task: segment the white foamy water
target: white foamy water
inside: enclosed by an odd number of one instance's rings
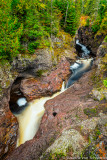
[[[74,71],[73,72],[79,68],[80,67],[80,63],[76,63],[78,62],[74,63],[71,67],[70,65],[70,70]]]
[[[45,111],[44,107],[44,103],[48,100],[48,97],[44,98],[43,98],[32,101],[34,102],[29,103],[28,108],[27,106],[23,112],[22,110],[22,113],[18,115],[15,116],[17,117],[19,124],[19,137],[17,141],[17,146],[21,145],[22,144],[28,140],[32,139],[35,135],[38,130],[40,123],[42,117]]]
[[[64,81],[62,85],[61,91],[58,92],[54,94],[50,97],[45,97],[38,99],[35,100],[28,104],[28,108],[27,106],[23,112],[22,110],[22,113],[14,115],[17,117],[19,124],[19,136],[17,142],[17,147],[29,140],[30,140],[34,137],[37,132],[39,128],[40,123],[43,115],[44,115],[45,110],[44,105],[46,101],[55,97],[61,93],[65,90],[64,87]],[[21,103],[22,105],[22,102]]]
[[[92,66],[93,58],[85,59],[81,58],[81,59],[76,61],[76,63],[75,62],[71,67],[70,65],[70,69],[74,72],[73,73],[70,78],[69,78],[67,83],[66,88],[70,87],[71,85],[83,75],[83,73],[88,72],[86,71],[90,70],[91,66]],[[78,63],[78,68],[76,64],[77,63]]]
[[[62,87],[60,93],[64,92],[65,90],[65,82],[63,80]]]
[[[21,98],[19,99],[18,99],[16,103],[17,103],[19,107],[20,107],[26,104],[27,103],[26,98]]]
[[[87,47],[79,43],[79,40],[76,40],[76,44],[77,44],[82,47],[81,49],[83,52],[83,57],[85,55],[86,56],[90,54],[90,51],[86,48]]]

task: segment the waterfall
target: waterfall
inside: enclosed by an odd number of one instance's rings
[[[90,51],[86,48],[87,47],[79,43],[79,40],[76,40],[76,45],[78,45],[82,48],[80,49],[84,52],[82,52],[82,57],[84,58],[81,58],[74,63],[74,64],[70,66],[70,70],[72,71],[72,74],[68,80],[67,85],[66,83],[66,88],[68,88],[76,81],[81,77],[82,77],[82,75],[86,72],[90,70],[93,63],[93,58],[85,59],[85,57],[88,57],[90,53]]]
[[[20,114],[15,113],[15,115],[17,118],[19,125],[19,136],[17,142],[17,147],[29,140],[30,140],[34,137],[37,132],[39,128],[40,123],[43,115],[44,115],[45,110],[44,105],[46,101],[55,97],[61,93],[66,89],[64,89],[65,87],[64,88],[65,85],[63,81],[62,86],[62,87],[60,91],[56,93],[51,96],[47,97],[43,97],[39,99],[37,99],[27,104],[27,107],[25,107],[25,109],[20,112]],[[26,105],[26,100],[25,98],[21,98],[17,100],[17,102],[19,106],[20,107],[24,105],[24,104]]]
[[[83,50],[82,55],[82,57],[87,56],[89,56],[90,52],[86,47],[86,46],[83,45],[79,43],[79,40],[76,40],[76,45],[82,46],[81,47],[82,52]]]
[[[66,88],[68,88],[76,81],[81,77],[82,77],[82,75],[86,72],[90,70],[93,62],[93,58],[89,58],[91,59],[83,59],[77,60],[71,67],[70,65],[70,69],[73,73],[68,80],[67,85],[66,83]]]
[[[90,51],[86,48],[87,47],[79,43],[79,40],[76,40],[76,45],[79,45],[80,46],[82,51],[84,51],[82,53],[82,57],[84,58],[81,58],[74,63],[74,64],[70,66],[70,69],[72,72],[73,73],[68,80],[67,85],[66,83],[66,88],[70,87],[71,85],[81,77],[82,77],[82,75],[86,72],[90,70],[93,62],[93,58],[85,59],[85,57],[88,57],[90,53]]]

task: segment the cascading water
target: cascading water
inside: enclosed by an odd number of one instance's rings
[[[66,83],[66,88],[68,88],[76,81],[80,78],[81,78],[84,73],[90,70],[93,62],[93,58],[89,58],[91,59],[83,59],[77,60],[71,67],[70,65],[70,70],[73,72],[69,79],[68,80],[67,85]]]
[[[17,141],[17,146],[19,146],[28,140],[32,139],[35,135],[37,132],[43,115],[45,111],[44,105],[46,101],[55,97],[64,91],[65,91],[65,86],[64,82],[63,82],[61,91],[57,93],[50,97],[45,97],[38,99],[35,100],[29,103],[27,101],[23,94],[20,90],[19,84],[17,79],[16,83],[11,91],[9,106],[10,104],[10,109],[12,112],[17,118],[19,125],[19,135]],[[66,85],[66,89],[69,87],[77,80],[82,76],[84,72],[86,72],[91,69],[92,64],[93,60],[92,58],[86,59],[85,58],[83,59],[84,58],[77,60],[74,64],[70,66],[70,70],[72,71],[72,74],[68,80],[67,84]],[[90,53],[90,52],[84,45],[80,44],[78,40],[76,42],[77,45],[81,46],[81,50],[83,51],[82,56],[83,57],[88,57]],[[19,80],[20,82],[20,79]]]
[[[84,56],[88,57],[90,53],[90,52],[87,48],[87,47],[79,43],[79,40],[76,40],[76,45],[79,45],[81,47],[82,53],[82,57],[86,57]]]
[[[63,81],[62,87],[60,91],[56,93],[51,96],[45,97],[38,99],[31,101],[33,102],[28,103],[26,99],[21,92],[17,85],[17,83],[16,84],[15,83],[11,94],[10,103],[9,101],[10,107],[10,109],[12,112],[17,118],[19,125],[19,135],[17,141],[17,147],[19,146],[28,140],[32,139],[34,137],[38,130],[41,120],[42,117],[45,111],[44,105],[46,101],[55,97],[64,91],[64,83]],[[17,89],[16,87],[17,86]]]
[[[72,71],[72,74],[68,80],[67,85],[66,83],[66,88],[70,87],[71,85],[81,77],[82,77],[82,75],[86,72],[90,70],[93,63],[93,58],[86,59],[85,60],[86,56],[88,58],[90,53],[90,51],[83,45],[79,43],[79,40],[76,40],[76,45],[80,46],[82,51],[82,58],[81,58],[74,63],[74,64],[70,66],[70,70]]]
[[[55,97],[64,91],[64,82],[62,85],[61,91],[54,94],[52,95],[54,96],[49,97],[45,97],[38,99],[35,100],[29,103],[28,102],[28,107],[26,108],[25,109],[21,114],[15,114],[16,118],[17,117],[19,124],[19,137],[17,141],[17,146],[21,145],[22,144],[28,140],[32,139],[35,135],[37,132],[38,131],[41,120],[42,117],[45,111],[44,105],[46,101]],[[25,103],[24,99],[19,99],[21,105],[24,101]]]

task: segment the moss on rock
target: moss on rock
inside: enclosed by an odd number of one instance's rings
[[[44,155],[48,155],[49,156],[48,158],[49,160],[49,157],[53,159],[59,159],[60,156],[60,158],[63,157],[67,157],[68,153],[71,152],[74,154],[71,156],[76,156],[80,155],[81,152],[87,144],[87,142],[85,140],[78,131],[73,129],[71,129],[63,131],[61,136],[48,148],[41,158],[42,159]]]
[[[104,40],[98,49],[97,53],[97,57],[98,56],[96,61],[97,69],[92,76],[92,80],[94,84],[94,89],[93,87],[92,93],[95,98],[100,101],[104,99],[106,99],[107,101],[107,88],[104,84],[104,80],[106,80],[107,76],[106,72],[107,74],[107,42],[104,42]]]
[[[87,115],[89,116],[87,117],[93,117],[97,116],[97,112],[96,108],[87,108],[83,110],[85,111],[83,112]]]

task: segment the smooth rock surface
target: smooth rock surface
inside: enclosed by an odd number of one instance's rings
[[[53,71],[51,71],[51,72],[47,77],[35,78],[26,79],[22,80],[21,85],[21,87],[20,88],[24,95],[27,99],[28,101],[32,100],[36,98],[41,98],[39,97],[51,95],[56,92],[60,90],[62,85],[62,82],[66,80],[70,74],[69,67],[70,69],[70,63],[65,59],[67,58],[63,58]]]

